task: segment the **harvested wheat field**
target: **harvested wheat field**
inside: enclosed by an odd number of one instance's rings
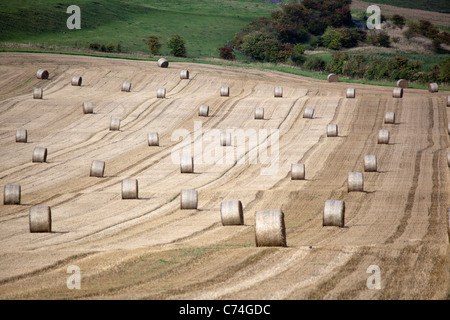
[[[275,72],[231,67],[171,62],[167,68],[161,68],[154,62],[44,54],[0,53],[0,185],[3,194],[5,185],[20,185],[20,204],[0,204],[0,298],[5,299],[330,299],[447,299],[449,284],[448,234],[449,172],[446,155],[449,150],[447,92],[405,89],[403,99],[392,98],[392,88],[353,84],[356,97],[348,100],[345,95],[349,84],[316,80]],[[284,215],[285,246],[255,246],[255,212],[279,209]],[[325,200],[345,201],[345,226],[322,226]],[[30,232],[29,213],[33,206],[51,207],[51,232]],[[238,138],[225,147],[219,142],[220,134],[230,129],[242,133],[257,132],[258,145],[247,142],[245,153],[238,153]],[[222,225],[221,202],[241,200],[244,224]],[[192,173],[180,173],[179,142],[191,142],[195,166]],[[181,190],[197,190],[197,209],[180,209]],[[363,191],[347,192],[348,172],[362,172],[364,179]],[[136,199],[122,199],[122,180],[136,179]],[[68,289],[71,266],[79,267],[81,289]],[[292,163],[306,164],[305,180],[291,180]],[[376,155],[377,171],[364,172],[364,155]],[[48,148],[46,162],[32,162],[34,147]],[[104,161],[102,175],[90,176],[93,160]],[[389,144],[378,144],[378,130],[389,130]],[[27,129],[27,143],[15,142],[16,130]],[[371,285],[373,265],[379,267],[379,288]],[[329,138],[326,129],[330,123],[339,125],[339,135]],[[149,146],[147,135],[152,132],[158,133],[159,144]],[[395,112],[395,124],[384,124],[385,112]],[[120,119],[120,130],[109,130],[111,117]],[[208,118],[197,115],[200,105],[210,106]],[[49,70],[49,79],[36,79],[38,69]],[[264,119],[254,119],[255,106],[264,108]],[[82,109],[83,102],[92,102],[94,112],[85,114]],[[33,88],[43,88],[43,99],[33,99]],[[71,86],[72,76],[82,76],[81,86]],[[314,108],[314,118],[302,117],[306,108]],[[124,80],[133,83],[129,93],[121,90]],[[283,97],[274,97],[274,87],[283,87]],[[157,98],[157,88],[166,88],[165,98]],[[189,79],[180,79],[180,70],[189,70]],[[222,86],[229,87],[229,96],[220,96]],[[203,133],[219,133],[205,138]]]

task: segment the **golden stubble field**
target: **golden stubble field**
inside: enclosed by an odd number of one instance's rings
[[[0,185],[21,184],[21,205],[0,205],[0,298],[5,299],[377,299],[447,299],[449,285],[448,244],[449,170],[445,156],[449,148],[447,93],[406,89],[402,99],[392,98],[392,88],[321,81],[269,71],[186,63],[171,63],[167,69],[159,68],[156,63],[63,55],[12,53],[0,53]],[[251,161],[252,148],[237,162],[236,146],[224,147],[223,161],[196,163],[194,173],[182,174],[173,156],[182,133],[192,141],[194,159],[199,159],[207,151],[198,148],[203,133],[215,130],[249,130],[279,134],[277,168],[266,175],[261,174],[266,166],[262,161]],[[255,247],[255,211],[280,208],[284,213],[287,247]],[[29,233],[29,209],[36,205],[49,205],[52,210],[52,233]],[[324,201],[328,199],[345,200],[345,228],[322,226]],[[222,226],[219,205],[225,200],[242,200],[245,224],[238,226]],[[180,210],[180,189],[198,190],[198,210]],[[121,181],[128,178],[139,180],[139,199],[122,200]],[[347,174],[354,171],[364,173],[364,192],[347,192]],[[81,289],[67,289],[68,266],[77,266],[81,273]],[[381,289],[367,288],[370,266],[379,266]],[[291,163],[305,163],[306,179],[293,181],[290,176]],[[106,161],[103,178],[89,177],[92,160]],[[377,155],[378,172],[363,172],[364,155]],[[47,147],[47,162],[34,164],[31,160],[35,146]],[[28,143],[15,143],[15,132],[22,127],[28,130]],[[389,129],[390,144],[377,144],[379,129]],[[148,147],[147,133],[159,132],[160,146]],[[339,129],[339,137],[326,137],[327,123],[336,123]],[[109,131],[110,117],[121,118],[120,131]],[[43,67],[50,72],[50,80],[37,80],[36,71]],[[93,102],[94,114],[83,114],[81,104],[87,101]],[[384,124],[384,114],[389,111],[395,112],[396,124]],[[254,107],[264,107],[264,120],[254,120]],[[209,117],[198,116],[199,105],[210,105]],[[34,87],[43,87],[44,99],[32,99]],[[356,88],[356,99],[345,98],[346,87]],[[303,113],[309,106],[315,110],[313,119],[303,119]],[[70,86],[74,74],[82,77],[82,86]],[[275,86],[283,86],[283,98],[275,98],[273,94]],[[230,97],[219,96],[221,86],[230,86]],[[181,80],[179,74],[184,68],[190,71],[190,80]],[[131,92],[120,91],[124,80],[132,83]],[[163,100],[156,97],[157,88],[166,88],[166,96]],[[227,156],[236,161],[225,161]]]

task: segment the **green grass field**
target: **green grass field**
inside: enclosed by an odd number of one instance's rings
[[[268,16],[279,7],[267,0],[161,0],[99,0],[95,1],[79,0],[75,2],[63,0],[22,0],[8,1],[2,0],[0,8],[0,42],[9,42],[31,44],[45,49],[51,46],[88,48],[90,42],[121,44],[123,51],[149,53],[144,40],[150,35],[159,35],[163,44],[161,54],[168,54],[169,50],[166,45],[167,39],[174,34],[180,34],[186,41],[187,53],[188,57],[218,57],[217,48],[227,43],[244,26],[252,20],[261,16]],[[65,24],[70,15],[66,11],[70,4],[77,4],[81,10],[81,30],[69,30]]]

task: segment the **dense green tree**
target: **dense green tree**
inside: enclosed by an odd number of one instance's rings
[[[450,57],[449,57],[442,61],[440,71],[439,81],[443,83],[450,83]]]
[[[343,74],[343,68],[344,66],[347,62],[350,56],[346,53],[338,52],[334,52],[332,55],[332,59],[330,63],[327,66],[326,71],[331,73],[338,74]]]
[[[169,39],[168,44],[167,44],[171,51],[171,54],[178,57],[185,57],[186,55],[186,51],[185,42],[183,38],[179,35],[174,35]]]

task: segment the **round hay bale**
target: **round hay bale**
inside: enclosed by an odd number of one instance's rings
[[[167,68],[169,66],[169,62],[164,58],[160,58],[157,63],[159,67],[163,68]]]
[[[46,232],[51,232],[52,221],[51,214],[51,208],[48,206],[34,206],[30,208],[29,215],[29,228],[31,233]]]
[[[138,180],[136,179],[124,179],[122,182],[122,199],[138,199]]]
[[[38,79],[48,79],[49,75],[49,72],[47,70],[43,69],[40,69],[38,70],[36,75]]]
[[[359,191],[363,191],[363,174],[360,172],[349,172],[348,175],[348,192]]]
[[[283,87],[275,87],[274,90],[274,97],[283,97]]]
[[[389,144],[389,138],[390,138],[389,134],[389,130],[388,130],[382,129],[384,130],[379,130],[378,139],[378,144]]]
[[[47,148],[41,147],[35,147],[33,152],[32,161],[33,162],[46,162],[47,156]]]
[[[327,76],[327,81],[330,82],[337,82],[339,81],[339,77],[335,74],[332,73]]]
[[[255,242],[257,247],[268,246],[279,246],[286,247],[286,238],[284,218],[284,213],[280,210],[264,210],[262,211],[257,211],[255,215]]]
[[[409,84],[407,80],[403,79],[401,79],[397,81],[396,84],[397,87],[405,89],[408,88]]]
[[[42,99],[43,97],[43,89],[41,88],[34,88],[33,93],[33,99]]]
[[[291,165],[291,180],[304,180],[305,178],[305,164],[301,163],[294,163],[292,164]]]
[[[198,191],[194,190],[183,189],[181,192],[180,203],[180,208],[183,209],[197,209],[198,203]]]
[[[327,137],[337,137],[338,135],[338,126],[335,124],[328,124],[327,127]]]
[[[157,98],[165,98],[166,94],[166,89],[164,88],[158,88],[157,91]]]
[[[71,85],[74,86],[81,86],[82,82],[82,77],[78,76],[73,76],[71,80]]]
[[[5,185],[4,188],[4,192],[3,201],[4,205],[19,205],[21,202],[21,186],[19,185]]]
[[[312,108],[307,107],[307,109],[306,107],[303,115],[303,118],[308,118],[312,119],[314,114],[314,109]]]
[[[152,132],[148,134],[148,146],[159,146],[159,136],[157,132]]]
[[[438,84],[436,83],[430,83],[428,86],[428,88],[429,92],[434,93],[434,92],[438,92]]]
[[[209,106],[205,105],[201,105],[199,108],[199,112],[198,114],[199,116],[208,117],[209,111]]]
[[[448,96],[447,97],[447,107],[450,107],[450,95]]]
[[[194,164],[193,157],[181,157],[180,162],[180,169],[181,173],[193,173],[194,171]]]
[[[131,83],[126,81],[124,81],[122,85],[122,87],[121,91],[128,92],[132,91],[131,90]]]
[[[376,155],[366,155],[364,158],[364,171],[367,172],[376,172],[377,170],[377,162]]]
[[[180,75],[180,79],[189,79],[189,71],[187,70],[181,70]]]
[[[27,130],[22,128],[21,129],[17,129],[16,132],[15,141],[18,142],[23,143],[27,143]]]
[[[264,108],[260,107],[256,107],[254,113],[254,119],[256,119],[263,120],[264,118]]]
[[[116,118],[111,118],[110,121],[110,131],[119,131],[120,129],[120,119]]]
[[[384,122],[386,124],[395,124],[395,112],[387,112],[385,113]]]
[[[232,137],[231,133],[227,132],[223,133],[221,133],[220,140],[220,142],[221,146],[231,146],[232,144]]]
[[[331,226],[344,227],[345,213],[345,202],[338,200],[326,200],[324,205],[323,218],[323,226]]]
[[[449,168],[450,166],[450,152],[447,152],[447,162]]]
[[[402,98],[403,96],[403,88],[399,87],[395,87],[393,90],[393,98]]]
[[[244,223],[243,208],[242,204],[240,200],[233,200],[229,201],[225,201],[221,203],[221,218],[222,224],[223,226],[232,225],[243,225]]]
[[[355,98],[355,89],[353,88],[347,88],[346,93],[346,97],[349,98]]]
[[[84,114],[92,114],[93,112],[93,106],[92,102],[84,102],[82,105],[82,109]]]
[[[223,96],[224,96],[228,97],[229,95],[229,87],[225,86],[222,86],[220,91],[220,95]]]
[[[105,168],[105,162],[103,161],[97,160],[93,160],[91,165],[90,174],[91,177],[103,177]]]

